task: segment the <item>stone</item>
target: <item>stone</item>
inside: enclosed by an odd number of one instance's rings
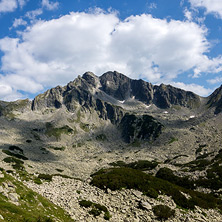
[[[141,198],[142,194],[142,192],[135,190],[134,189],[133,193],[136,197]]]
[[[1,185],[0,187],[0,193],[3,193],[4,191],[4,189]]]
[[[10,193],[9,192],[8,197],[12,202],[18,202],[19,200],[19,195],[16,193]]]
[[[4,178],[4,174],[0,172],[0,178]]]
[[[152,207],[148,202],[142,201],[140,202],[139,203],[139,207],[142,209],[147,210],[151,210],[152,208]]]

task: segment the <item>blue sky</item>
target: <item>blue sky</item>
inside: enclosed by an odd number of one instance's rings
[[[99,76],[106,72],[115,70],[135,79],[141,78],[154,84],[165,83],[191,91],[206,97],[222,84],[222,0],[137,0],[123,0],[119,1],[115,0],[29,0],[0,0],[0,99],[9,101],[19,99],[28,98],[32,99],[36,95],[58,85],[64,85],[73,80],[87,71],[91,71]]]

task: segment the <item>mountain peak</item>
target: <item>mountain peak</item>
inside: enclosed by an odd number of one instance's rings
[[[217,114],[221,112],[222,112],[222,85],[218,88],[208,97],[209,99],[207,105],[208,103],[209,107],[215,107],[215,114]]]

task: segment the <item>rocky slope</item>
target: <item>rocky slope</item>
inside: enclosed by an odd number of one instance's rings
[[[133,80],[117,72],[108,72],[99,77],[88,71],[82,76],[77,78],[63,87],[58,86],[35,97],[34,101],[26,100],[11,102],[0,102],[0,149],[0,166],[4,170],[5,176],[9,174],[22,181],[29,187],[63,208],[77,221],[152,221],[157,221],[165,216],[158,214],[159,205],[165,205],[171,208],[173,213],[168,221],[222,221],[220,210],[222,210],[221,193],[222,184],[219,179],[222,175],[222,157],[220,149],[222,142],[222,133],[221,104],[222,92],[221,87],[206,99],[195,94],[167,85],[156,86],[141,80]],[[132,181],[114,173],[113,168],[122,170],[128,174],[133,167]],[[151,185],[138,184],[135,179],[141,174],[141,181]],[[101,179],[97,183],[91,184],[95,174]],[[107,174],[100,174],[102,168],[108,169]],[[104,179],[109,173],[113,173],[110,180]],[[104,190],[100,183],[112,188]],[[173,187],[173,192],[169,193],[169,187]],[[88,206],[81,205],[83,199]],[[187,203],[185,206],[180,202]],[[111,183],[105,185],[107,181]]]

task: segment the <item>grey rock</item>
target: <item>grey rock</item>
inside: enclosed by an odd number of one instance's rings
[[[215,109],[215,114],[217,114],[221,112],[222,112],[222,85],[212,93],[208,98],[208,100],[207,105]]]
[[[132,114],[125,114],[121,121],[120,126],[122,130],[122,137],[124,138],[125,142],[129,142],[127,143],[133,142],[139,140],[154,141],[161,133],[163,126],[160,122],[156,121],[153,117],[148,115],[144,115],[140,116]]]
[[[9,193],[8,196],[9,200],[11,200],[13,202],[18,202],[19,200],[19,195],[16,193]]]
[[[148,202],[142,201],[140,202],[139,203],[139,207],[142,209],[147,210],[151,210],[152,208],[152,207]]]
[[[0,172],[0,178],[4,178],[4,174]]]
[[[0,193],[3,193],[4,191],[4,189],[1,185],[0,187]]]

